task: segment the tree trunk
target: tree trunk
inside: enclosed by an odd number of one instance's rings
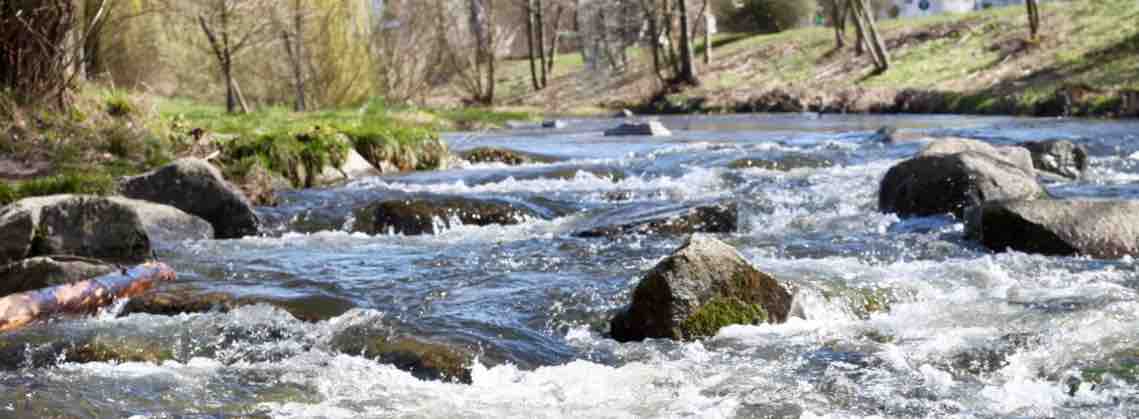
[[[703,38],[704,42],[703,59],[705,65],[711,65],[711,55],[712,45],[710,35],[711,37],[711,25],[714,19],[709,7],[708,0],[704,0],[702,6],[704,22]]]
[[[543,89],[547,86],[548,81],[545,54],[543,52],[545,49],[545,20],[543,14],[543,5],[541,0],[534,0],[536,5],[535,10],[537,45],[537,50],[539,51],[540,65],[540,84]]]
[[[1040,19],[1037,0],[1026,0],[1026,4],[1030,29],[1030,39],[1035,40],[1037,39],[1040,23]]]
[[[686,0],[678,0],[681,30],[680,35],[680,58],[681,62],[678,80],[686,84],[695,85],[699,84],[694,63],[690,24],[689,19]]]
[[[845,33],[846,9],[840,4],[842,0],[832,0],[831,5],[831,17],[836,39],[836,49],[841,49],[845,47]]]
[[[856,7],[855,2],[859,0],[846,0],[846,14],[848,18],[854,21],[856,30],[855,55],[860,57],[865,51],[866,36],[862,21],[860,20],[859,15],[856,11]]]
[[[867,4],[867,0],[852,0],[860,3],[861,9],[861,14],[866,21],[866,25],[868,29],[867,35],[867,39],[877,64],[876,69],[879,73],[887,71],[890,66],[890,59],[884,43],[879,34],[873,14]]]
[[[294,7],[294,31],[296,35],[295,44],[293,48],[289,48],[287,34],[286,37],[286,47],[291,53],[291,60],[296,82],[296,96],[295,110],[299,112],[303,112],[307,110],[307,105],[305,95],[306,88],[302,62],[304,59],[304,43],[305,41],[303,23],[303,7],[302,0],[295,0]]]
[[[161,281],[173,281],[176,275],[170,267],[162,263],[149,263],[129,269],[80,282],[52,287],[24,293],[10,295],[0,299],[0,332],[7,332],[21,328],[36,320],[62,315],[90,314],[112,303],[117,299],[141,295]]]
[[[560,25],[565,8],[560,5],[556,9],[553,25],[553,37],[549,48],[547,62],[547,73],[553,74],[554,66],[556,57],[561,36]]]
[[[527,18],[526,23],[528,55],[532,85],[535,91],[541,90],[540,80],[537,73],[535,51],[535,42],[534,38],[535,34],[534,23],[535,18],[533,12],[534,0],[527,0],[526,9]]]
[[[486,91],[483,102],[487,105],[493,105],[495,94],[495,85],[496,59],[493,22],[494,22],[494,0],[486,0],[487,4],[486,13],[486,26],[485,30],[486,38],[486,56],[487,60]]]

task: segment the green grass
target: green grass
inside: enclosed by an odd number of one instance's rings
[[[117,184],[112,176],[105,174],[88,174],[72,173],[38,178],[26,181],[0,183],[0,206],[8,204],[26,198],[59,194],[75,194],[108,195],[117,192]]]
[[[950,93],[957,112],[1005,113],[1030,111],[1053,101],[1059,88],[1081,84],[1100,91],[1139,89],[1139,24],[1139,4],[1133,0],[1079,0],[1041,4],[1043,31],[1039,42],[1029,42],[1024,7],[1013,6],[966,13],[880,21],[880,31],[890,47],[891,69],[881,75],[872,75],[869,57],[855,57],[850,44],[854,42],[854,27],[847,28],[847,48],[835,53],[833,28],[813,27],[763,35],[719,34],[713,41],[712,66],[700,66],[701,86],[685,89],[687,97],[709,96],[708,106],[724,109],[736,108],[730,101],[747,98],[739,93],[762,92],[777,89],[799,89],[827,94],[852,89],[911,89]],[[558,55],[557,79],[548,89],[559,93],[535,96],[530,86],[528,64],[525,60],[506,62],[502,73],[508,75],[503,101],[521,100],[530,103],[556,103],[561,107],[616,103],[631,94],[616,87],[599,94],[575,83],[588,77],[577,53]],[[1118,108],[1118,96],[1108,95],[1087,99],[1080,110],[1089,114],[1101,114]],[[650,77],[651,58],[634,50],[629,54],[639,61],[640,77]],[[643,99],[654,97],[656,92],[646,92]]]

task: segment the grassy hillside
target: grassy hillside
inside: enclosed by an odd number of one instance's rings
[[[528,64],[521,60],[504,66],[503,89],[505,103],[563,110],[595,106],[630,106],[658,112],[772,110],[959,112],[968,113],[1137,115],[1139,108],[1139,4],[1133,0],[1084,0],[1071,2],[1051,2],[1042,6],[1044,34],[1038,42],[1029,42],[1024,8],[1018,6],[971,13],[879,22],[894,64],[885,74],[872,75],[869,56],[856,56],[852,48],[836,51],[832,28],[807,28],[769,35],[721,35],[713,40],[713,60],[710,66],[700,66],[702,85],[665,96],[658,95],[662,87],[650,75],[647,53],[633,51],[640,62],[623,77],[603,79],[585,72],[579,55],[561,55],[548,90],[534,94],[529,88]],[[853,43],[853,27],[848,32],[849,43]]]

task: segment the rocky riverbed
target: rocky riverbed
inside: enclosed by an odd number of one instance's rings
[[[177,269],[180,279],[89,318],[59,319],[0,336],[0,416],[134,417],[865,417],[1134,417],[1139,396],[1139,279],[1132,199],[1139,197],[1139,123],[1005,118],[802,115],[661,118],[672,137],[604,137],[619,120],[565,120],[563,126],[448,136],[448,147],[471,162],[454,170],[363,177],[332,187],[280,192],[277,207],[252,207],[205,166],[187,162],[124,182],[127,198],[53,197],[0,209],[0,256],[11,265],[0,270],[1,287],[10,292],[104,272],[101,262],[126,263],[156,257]],[[34,273],[51,279],[20,283]]]

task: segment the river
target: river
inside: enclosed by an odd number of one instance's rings
[[[967,136],[1001,144],[1049,138],[1067,138],[1087,146],[1092,157],[1085,180],[1046,184],[1054,195],[1135,198],[1139,190],[1139,122],[946,116],[849,116],[805,114],[663,117],[675,135],[667,138],[603,137],[600,132],[617,121],[600,119],[569,120],[566,130],[523,129],[447,135],[452,150],[494,146],[558,157],[559,162],[511,167],[498,164],[361,179],[339,187],[283,193],[280,207],[259,209],[268,225],[264,237],[168,244],[159,253],[181,276],[170,288],[226,292],[300,304],[327,319],[308,323],[265,304],[222,313],[113,316],[55,321],[1,337],[8,345],[34,346],[71,336],[98,336],[162,350],[170,359],[160,362],[74,363],[62,358],[0,371],[0,417],[571,418],[960,417],[1139,417],[1139,273],[1133,259],[1109,260],[990,252],[964,239],[962,224],[948,216],[906,219],[877,212],[877,184],[888,168],[919,150],[923,140],[887,145],[870,139],[878,126],[893,125],[906,137]],[[866,314],[808,292],[795,297],[801,315],[782,325],[730,326],[708,340],[686,343],[658,340],[622,344],[605,337],[609,317],[626,303],[639,276],[682,244],[684,237],[629,235],[612,238],[577,238],[570,234],[587,225],[655,210],[725,200],[740,203],[740,232],[719,236],[761,269],[790,284],[877,290],[890,299],[889,310]],[[426,237],[351,233],[351,210],[376,200],[424,193],[503,198],[546,209],[549,215],[512,226],[456,226]],[[358,325],[397,331],[477,353],[471,384],[421,380],[395,367],[328,349],[330,339]],[[787,171],[728,167],[740,158],[793,158],[817,163]]]

